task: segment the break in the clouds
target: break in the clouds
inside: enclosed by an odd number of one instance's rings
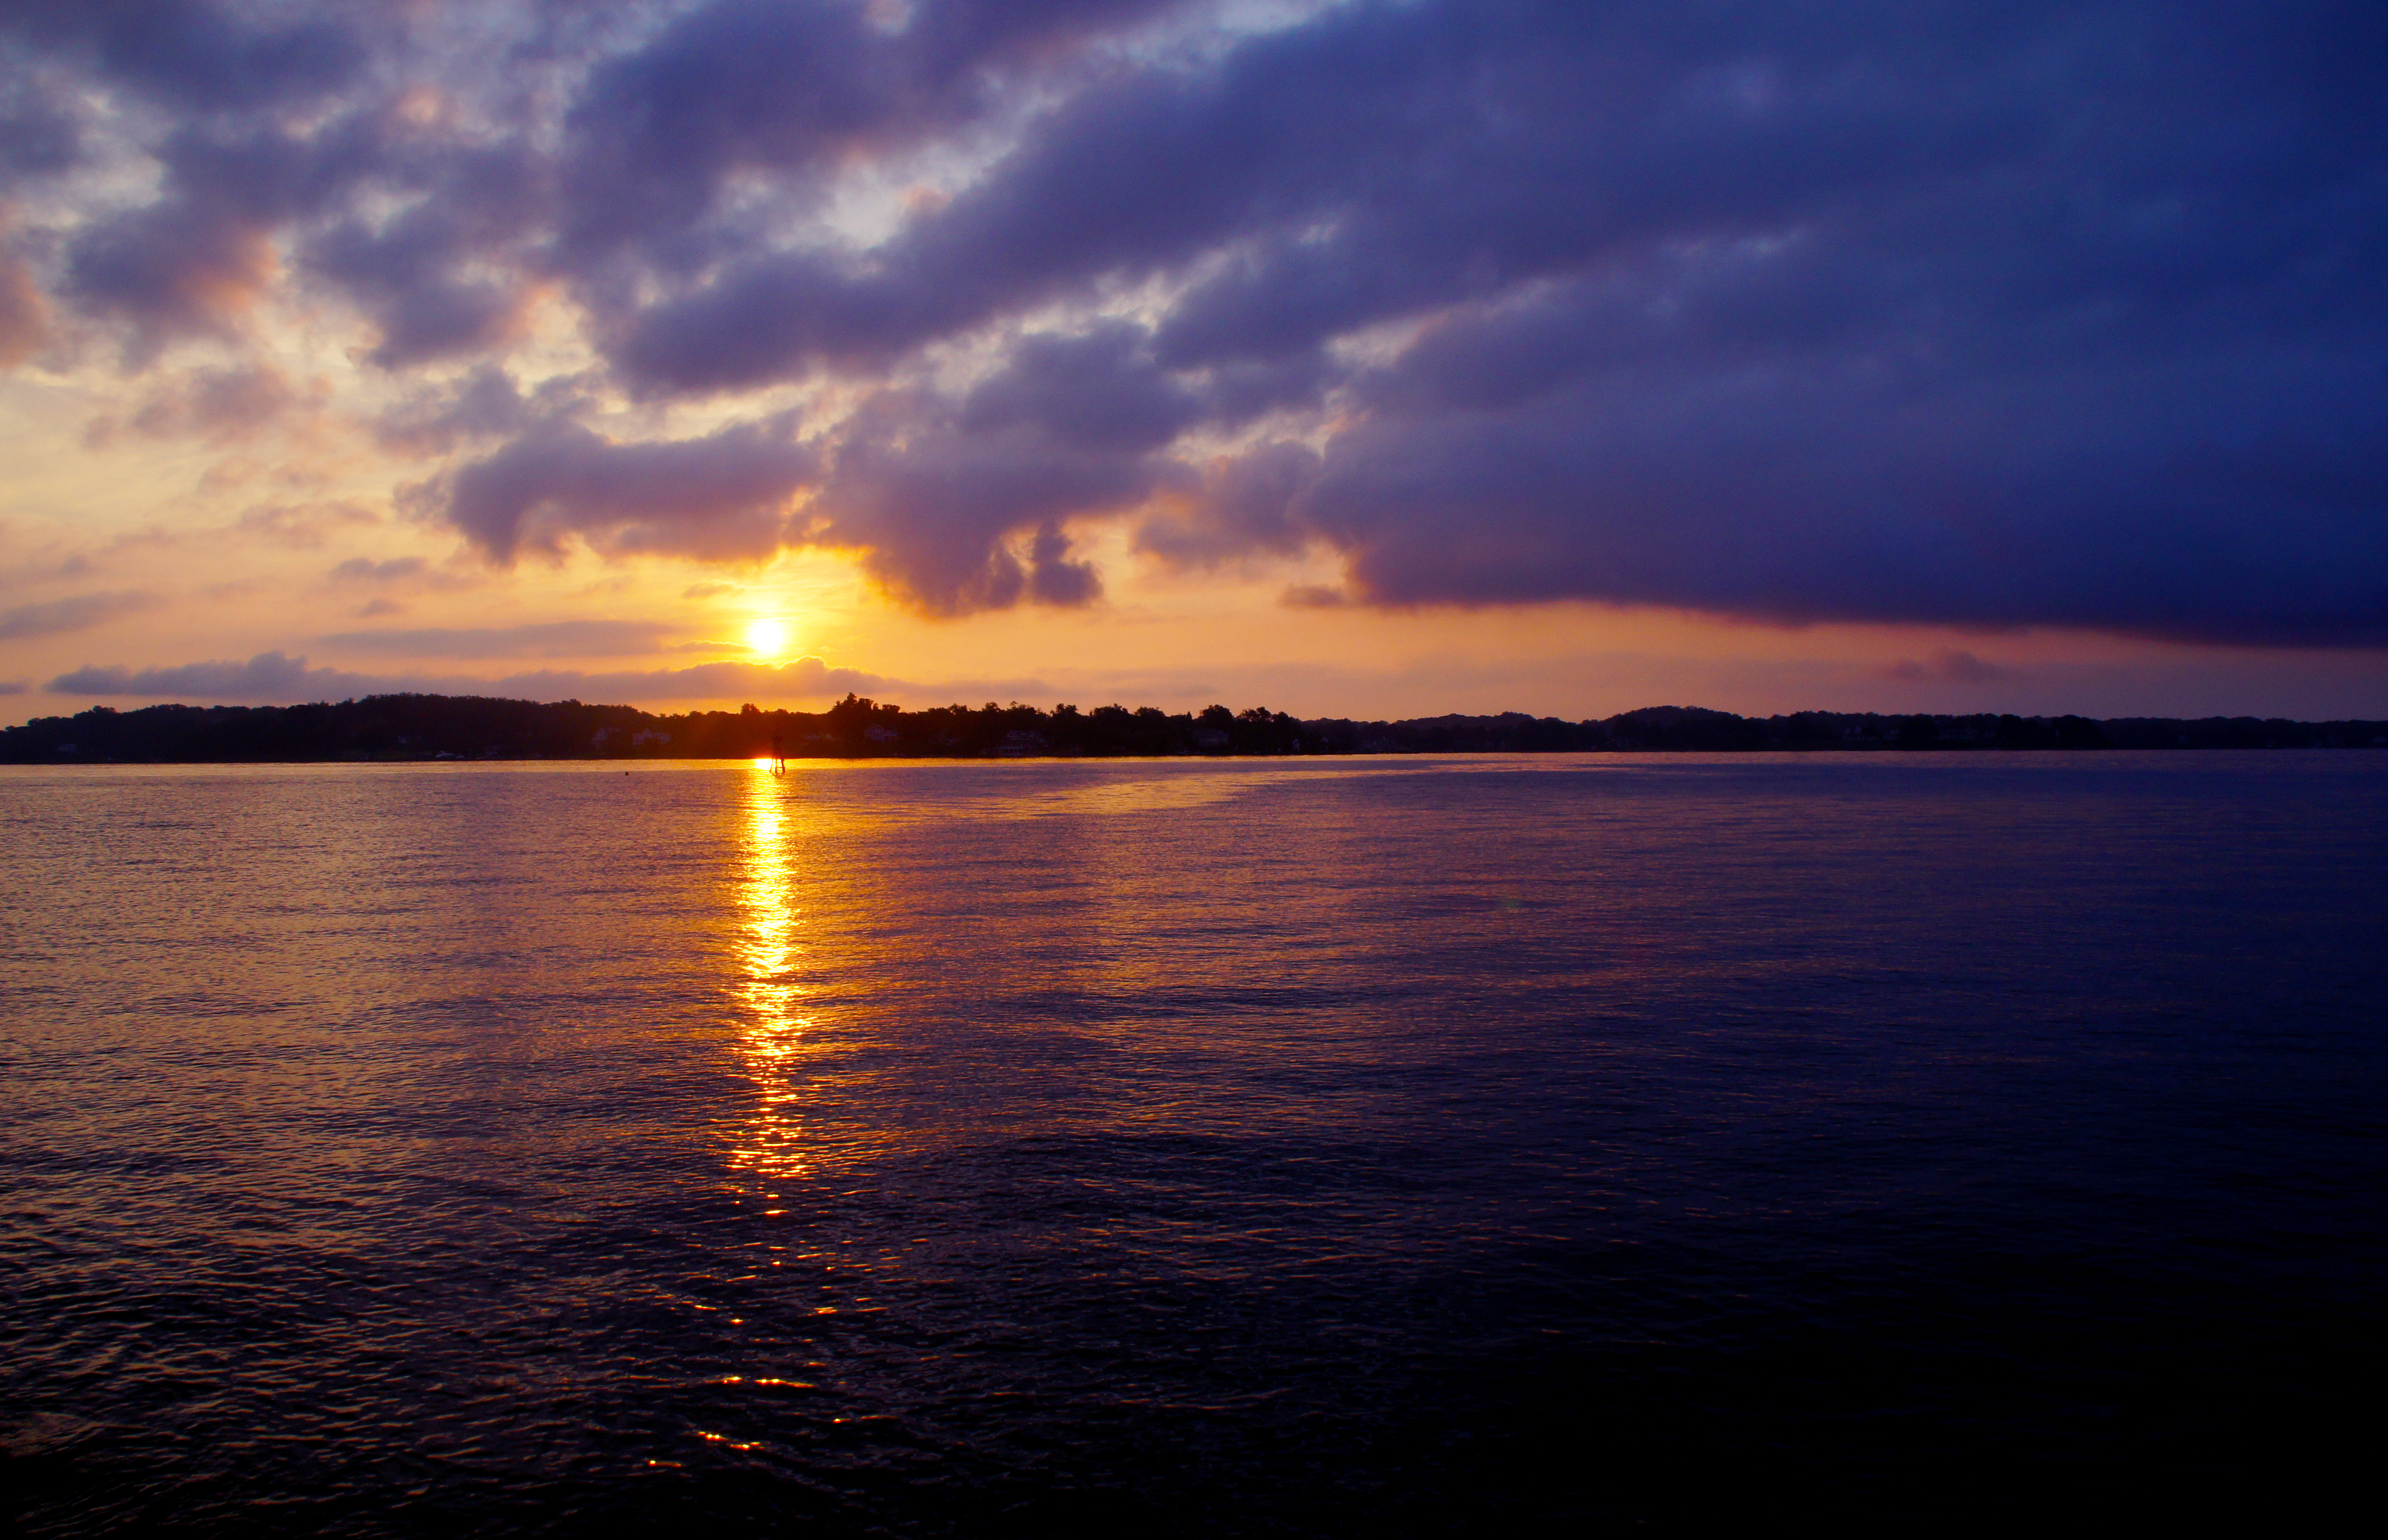
[[[1324,549],[1343,562],[1342,600],[1389,606],[1595,600],[1760,619],[2038,625],[2259,645],[2388,645],[2388,12],[2348,3],[1926,4],[1444,0],[1267,6],[1153,0],[739,0],[609,6],[158,2],[0,8],[0,359],[32,361],[71,331],[140,375],[191,347],[240,355],[281,311],[346,316],[355,364],[401,395],[382,443],[413,461],[402,503],[497,564],[572,549],[745,562],[807,544],[852,553],[894,593],[930,612],[1100,600],[1088,533],[1124,521],[1142,559],[1194,570]],[[260,360],[151,391],[157,429],[223,435],[287,409],[296,386]],[[545,305],[586,350],[562,372],[525,342]]]

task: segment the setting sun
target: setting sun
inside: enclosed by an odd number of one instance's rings
[[[787,627],[783,622],[772,619],[756,619],[748,625],[746,632],[747,644],[756,655],[766,658],[778,657],[787,646]]]

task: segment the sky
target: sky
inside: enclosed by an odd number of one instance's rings
[[[1640,707],[2388,717],[2388,9],[2373,4],[1315,0],[0,0],[0,721],[160,701],[272,703],[411,689],[690,708],[878,700],[1251,707],[1364,717],[1518,710],[1581,719]]]

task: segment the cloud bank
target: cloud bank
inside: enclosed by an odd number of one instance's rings
[[[365,674],[308,664],[307,660],[270,650],[244,661],[216,661],[144,669],[88,666],[55,676],[44,686],[51,693],[95,698],[128,697],[213,702],[291,703],[395,693],[432,693],[553,700],[689,701],[747,698],[757,701],[813,699],[907,689],[905,682],[807,658],[779,665],[721,662],[678,669],[592,673],[568,670],[539,670],[489,679],[408,674]]]
[[[323,644],[349,651],[387,653],[406,656],[476,659],[519,657],[616,657],[651,654],[663,649],[663,637],[672,627],[652,622],[586,620],[540,623],[503,627],[446,627],[379,628],[322,637]]]
[[[150,608],[161,602],[156,595],[139,591],[93,593],[0,609],[0,640],[26,639],[88,629]]]
[[[0,110],[0,196],[32,187],[74,217],[0,246],[0,359],[30,360],[62,314],[107,331],[136,371],[194,339],[234,349],[273,304],[330,304],[362,329],[359,367],[412,381],[417,405],[386,430],[394,452],[441,458],[408,504],[498,563],[569,549],[749,562],[793,544],[853,551],[892,593],[930,612],[1100,600],[1083,533],[1129,520],[1146,559],[1193,568],[1324,548],[1346,564],[1345,601],[1391,606],[1587,600],[1768,620],[2041,625],[2273,647],[2388,642],[2388,12],[2323,0],[2268,4],[1436,0],[1260,9],[1153,0],[725,0],[652,6],[263,6],[163,0],[0,11],[0,48],[29,63]],[[251,370],[180,398],[159,426],[225,434],[281,407],[276,376]],[[543,297],[569,317],[594,360],[586,378],[534,380],[520,339]],[[603,403],[708,413],[704,431],[626,438],[590,421]],[[131,140],[156,189],[127,203],[108,147]]]

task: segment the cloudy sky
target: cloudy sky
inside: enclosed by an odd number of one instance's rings
[[[1581,716],[1670,701],[1727,707],[2388,716],[2388,10],[2373,3],[2029,4],[1196,0],[0,0],[0,720],[160,700],[281,701],[413,688],[686,707],[831,697],[1242,705],[1365,715],[1513,709]]]

